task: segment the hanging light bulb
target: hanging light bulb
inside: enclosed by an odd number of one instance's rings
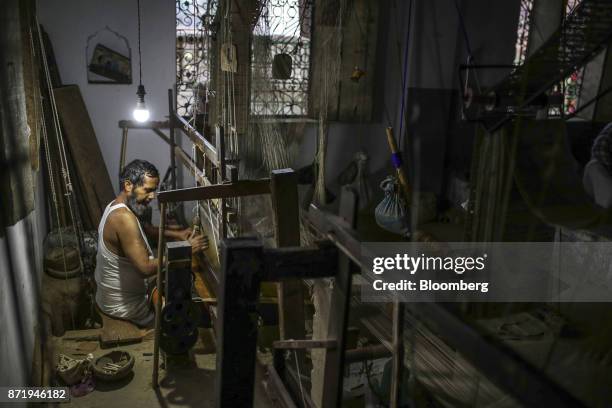
[[[140,28],[141,24],[140,13],[140,0],[137,0],[138,12],[138,45],[139,67],[139,85],[137,89],[137,97],[138,97],[136,106],[133,112],[134,119],[138,122],[145,122],[149,120],[150,114],[145,102],[144,97],[146,93],[144,86],[142,83],[141,52],[141,47],[140,45],[141,41]]]
[[[145,122],[150,118],[150,113],[147,107],[144,99],[144,95],[146,94],[144,87],[141,83],[138,87],[137,94],[138,98],[136,106],[133,112],[133,116],[136,121],[141,122]]]

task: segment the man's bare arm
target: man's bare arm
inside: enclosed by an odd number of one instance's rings
[[[192,229],[173,228],[169,226],[164,230],[164,236],[166,239],[181,240],[187,240]],[[148,237],[157,241],[159,233],[159,227],[151,224],[146,224],[142,227]]]
[[[157,270],[157,259],[149,259],[149,254],[145,243],[138,227],[138,220],[133,214],[125,212],[126,213],[116,214],[120,217],[118,224],[117,233],[122,250],[125,256],[129,259],[139,272],[145,276],[150,276],[155,274]]]

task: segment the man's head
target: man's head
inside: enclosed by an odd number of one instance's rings
[[[120,174],[119,179],[121,192],[126,195],[127,200],[126,204],[137,216],[141,216],[148,205],[155,197],[155,193],[159,184],[159,173],[155,166],[148,162],[143,160],[134,160],[124,167]]]

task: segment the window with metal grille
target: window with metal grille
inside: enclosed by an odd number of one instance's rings
[[[218,0],[176,0],[176,101],[178,114],[186,118],[191,118],[197,115],[206,113],[206,101],[210,78],[210,58],[212,25],[218,4]]]
[[[312,15],[312,0],[264,0],[261,10],[253,31],[251,66],[251,84],[250,111],[252,115],[267,116],[306,116],[308,112],[308,100],[310,65],[310,46]]]
[[[534,0],[521,0],[517,32],[517,38],[515,46],[515,52],[514,65],[520,65],[524,63],[526,57],[528,46],[528,42],[530,30],[530,21]]]

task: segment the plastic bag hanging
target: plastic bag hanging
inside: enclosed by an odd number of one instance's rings
[[[405,201],[400,193],[397,179],[393,176],[389,176],[380,183],[380,187],[384,190],[385,196],[375,209],[375,218],[378,225],[385,230],[402,235],[408,235],[410,231],[409,213],[408,213]]]

